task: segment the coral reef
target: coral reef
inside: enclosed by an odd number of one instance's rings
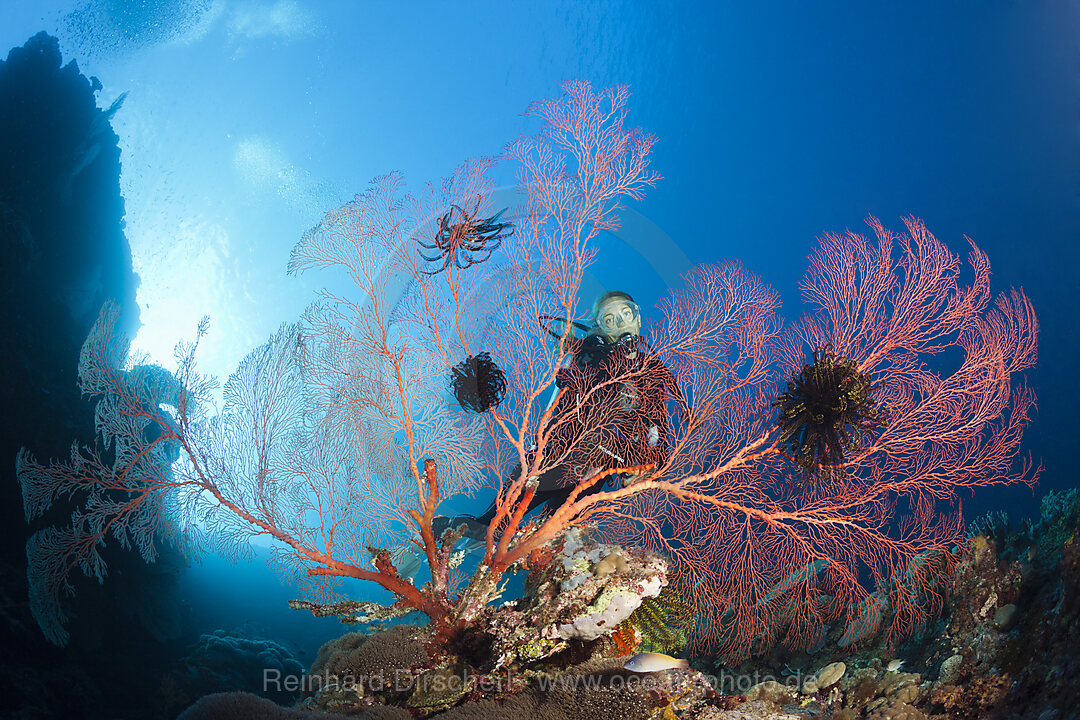
[[[972,538],[967,558],[951,585],[947,635],[963,659],[957,682],[963,689],[939,698],[948,708],[973,708],[952,711],[955,716],[988,717],[995,711],[1002,717],[1066,717],[1080,705],[1080,690],[1073,679],[1080,673],[1080,658],[1075,650],[1075,639],[1080,631],[1080,491],[1051,491],[1042,500],[1040,518],[1026,523],[1024,531],[1007,535],[1004,547],[980,534]],[[948,666],[949,675],[957,672]]]
[[[893,643],[880,630],[853,647],[842,643],[843,633],[835,627],[816,654],[781,649],[735,668],[740,677],[769,672],[778,679],[759,683],[746,692],[749,702],[736,709],[746,717],[800,717],[823,713],[834,718],[883,718],[950,720],[999,719],[1063,720],[1074,715],[1080,703],[1080,691],[1071,680],[1080,669],[1074,641],[1080,629],[1080,492],[1049,492],[1041,504],[1041,517],[1013,531],[1002,512],[970,524],[971,530],[991,533],[972,535],[958,551],[954,570],[940,590],[947,599],[942,617],[902,644]],[[825,688],[820,678],[841,663],[847,670],[833,686]]]
[[[412,714],[400,708],[376,707],[351,713],[347,716],[330,713],[322,713],[315,715],[305,710],[285,708],[259,696],[243,692],[228,692],[209,695],[202,698],[178,716],[177,720],[304,720],[308,718],[315,720],[334,720],[348,717],[354,720],[412,720]]]
[[[519,665],[497,673],[476,669],[459,659],[444,659],[443,664],[433,667],[400,668],[394,673],[380,672],[361,683],[345,677],[322,676],[319,681],[331,680],[302,703],[305,709],[351,714],[391,705],[408,707],[415,717],[436,717],[442,720],[474,718],[516,720],[539,718],[574,718],[608,716],[628,720],[647,720],[654,718],[698,717],[697,712],[724,707],[730,699],[713,692],[703,674],[688,669],[641,675],[624,670],[624,659],[604,656],[610,645],[598,642],[545,664]],[[577,662],[569,659],[575,655],[586,656]]]
[[[571,529],[555,544],[556,552],[534,565],[528,579],[525,597],[513,604],[508,603],[490,615],[490,626],[495,637],[491,650],[494,666],[499,669],[517,660],[534,661],[564,650],[573,641],[590,641],[611,635],[640,605],[643,599],[656,596],[666,583],[666,563],[662,557],[635,549],[625,550],[589,539],[578,529]],[[617,573],[608,557],[618,554],[623,570]],[[596,571],[610,565],[613,571]]]
[[[530,561],[524,595],[519,600],[489,607],[475,628],[455,643],[440,645],[432,628],[403,625],[370,635],[351,633],[323,646],[309,674],[302,708],[347,714],[385,706],[406,707],[418,717],[461,718],[578,718],[601,714],[630,719],[696,717],[695,712],[722,708],[733,700],[714,691],[700,672],[680,669],[651,673],[634,673],[624,668],[628,648],[616,638],[627,628],[637,635],[628,619],[644,600],[655,599],[666,581],[666,562],[654,554],[598,542],[579,529],[570,529],[554,541],[552,551]]]
[[[223,630],[202,635],[192,651],[178,661],[179,667],[173,680],[172,692],[192,698],[219,692],[244,691],[260,694],[277,703],[291,703],[299,698],[298,693],[281,690],[280,684],[267,681],[286,676],[298,677],[304,674],[304,666],[290,651],[272,640],[248,637]]]
[[[558,720],[564,718],[613,717],[628,720],[648,720],[666,695],[661,686],[670,690],[672,686],[658,683],[655,691],[645,685],[630,683],[619,662],[592,661],[571,667],[557,676],[535,677],[521,691],[500,700],[484,700],[466,703],[439,716],[448,720],[516,720],[527,718],[538,720]]]
[[[553,543],[551,552],[531,561],[523,597],[487,609],[461,641],[440,646],[430,627],[398,626],[372,636],[353,632],[323,646],[310,672],[320,681],[306,703],[312,709],[338,711],[380,703],[403,706],[428,714],[458,705],[527,691],[535,680],[560,677],[559,683],[568,683],[566,665],[591,660],[598,662],[623,654],[611,636],[646,598],[655,597],[666,583],[666,563],[660,556],[639,550],[628,550],[596,541],[577,528],[567,531]],[[620,661],[606,668],[623,674]]]

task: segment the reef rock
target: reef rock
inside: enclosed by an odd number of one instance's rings
[[[846,665],[842,662],[834,662],[822,668],[804,683],[802,691],[805,694],[812,694],[829,688],[838,682],[843,676],[846,671]]]
[[[879,708],[870,715],[871,720],[926,720],[927,716],[918,709],[904,702],[898,702],[891,705]]]
[[[780,705],[790,702],[793,696],[793,689],[781,683],[774,680],[767,680],[751,687],[746,694],[748,700],[763,700]]]
[[[960,654],[954,654],[942,662],[939,671],[938,683],[942,684],[953,684],[959,678],[964,657]]]
[[[495,636],[493,652],[496,667],[503,667],[516,660],[534,661],[564,649],[569,641],[589,642],[609,635],[640,606],[643,599],[657,596],[667,583],[667,562],[661,556],[636,548],[626,549],[592,541],[578,529],[572,529],[553,542],[551,554],[532,568],[523,598],[493,612],[487,630]]]
[[[1003,631],[1008,631],[1014,626],[1018,618],[1017,611],[1019,610],[1015,604],[1009,603],[997,609],[994,614],[993,619],[994,626]]]

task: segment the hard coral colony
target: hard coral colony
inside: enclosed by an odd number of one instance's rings
[[[822,237],[802,286],[808,314],[786,328],[778,320],[779,295],[734,261],[698,267],[657,306],[660,320],[645,328],[650,346],[690,399],[693,428],[669,417],[670,454],[659,465],[608,467],[577,481],[563,502],[537,518],[525,516],[539,481],[588,438],[560,432],[565,422],[540,402],[568,357],[568,343],[550,344],[538,317],[573,317],[598,234],[616,228],[622,201],[641,198],[661,177],[649,168],[654,136],[624,126],[629,92],[576,82],[528,109],[545,127],[507,146],[525,202],[512,226],[488,211],[490,160],[469,161],[441,185],[408,195],[398,174],[377,179],[366,193],[328,215],[292,250],[290,273],[341,266],[356,285],[354,298],[331,294],[248,356],[226,384],[223,413],[209,414],[210,381],[195,369],[197,341],[183,348],[170,414],[137,368],[124,375],[128,344],[113,332],[116,311],[105,309],[84,348],[79,369],[83,390],[99,401],[98,430],[113,459],[77,453],[70,464],[40,465],[24,450],[17,461],[28,517],[41,517],[61,493],[89,498],[68,527],[42,530],[28,543],[36,618],[52,641],[66,640],[62,603],[72,566],[101,579],[105,534],[128,538],[149,561],[163,539],[197,551],[187,528],[210,528],[209,543],[235,556],[257,535],[278,542],[277,561],[317,609],[341,598],[343,578],[377,582],[396,602],[371,618],[418,610],[428,617],[421,644],[429,655],[415,673],[527,669],[541,673],[616,651],[610,634],[667,584],[690,608],[690,647],[736,660],[784,641],[805,649],[832,626],[856,627],[851,642],[880,626],[901,637],[939,609],[936,589],[964,532],[959,511],[946,506],[962,488],[1035,481],[1035,472],[1011,470],[1034,398],[1017,378],[1035,363],[1037,322],[1028,299],[1017,290],[991,301],[988,258],[971,245],[972,285],[960,285],[961,262],[915,218],[898,234],[870,217],[871,238],[852,232]],[[496,514],[484,534],[482,556],[468,575],[455,548],[463,529],[434,530],[442,502],[485,486],[495,477]],[[589,428],[607,427],[622,412],[617,393],[585,389]],[[400,573],[389,547],[418,546],[431,577],[421,585]],[[451,696],[415,696],[426,713],[489,696],[471,688]],[[396,313],[385,312],[382,279],[394,272],[411,283]],[[498,607],[508,570],[532,573],[528,595]],[[949,345],[962,357],[953,372],[937,373],[925,359]],[[444,395],[447,374],[471,382],[458,394],[463,414]],[[415,244],[434,216],[440,229],[420,255]],[[610,382],[648,387],[630,366]],[[470,330],[481,315],[492,318],[483,336]],[[641,479],[621,487],[606,481],[627,474]],[[810,468],[829,482],[800,482]],[[381,695],[382,700],[409,705],[409,697]]]

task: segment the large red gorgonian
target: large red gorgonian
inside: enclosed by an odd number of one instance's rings
[[[1034,480],[1035,473],[1012,467],[1034,398],[1018,377],[1035,362],[1037,322],[1024,294],[1011,291],[991,303],[987,258],[972,245],[972,284],[960,283],[961,261],[913,219],[899,235],[870,220],[873,236],[824,236],[802,288],[811,311],[787,329],[778,321],[778,295],[735,262],[699,267],[664,300],[643,335],[656,362],[617,366],[604,381],[546,402],[574,342],[553,342],[538,319],[558,316],[569,334],[589,299],[577,295],[598,233],[616,228],[621,199],[639,199],[660,177],[648,169],[653,137],[625,126],[627,89],[596,92],[586,83],[570,83],[562,95],[529,108],[543,130],[509,145],[504,157],[518,166],[522,205],[512,211],[514,232],[482,263],[447,261],[430,275],[416,243],[456,206],[493,219],[488,161],[467,162],[445,183],[408,195],[399,176],[386,176],[304,236],[289,263],[293,273],[329,267],[345,271],[353,286],[347,294],[324,294],[299,323],[285,326],[246,359],[226,384],[222,412],[210,412],[211,382],[196,372],[194,346],[183,347],[175,376],[127,360],[127,343],[113,334],[113,314],[106,310],[84,348],[79,370],[84,391],[99,400],[98,428],[110,457],[77,450],[71,464],[40,465],[24,450],[17,463],[29,519],[41,516],[61,495],[85,500],[68,527],[40,530],[28,544],[35,615],[53,641],[66,639],[60,601],[74,566],[100,579],[106,571],[98,548],[110,536],[132,544],[149,560],[162,539],[237,556],[256,535],[276,543],[276,565],[317,603],[341,598],[348,578],[379,583],[404,608],[425,612],[440,639],[480,625],[507,569],[543,555],[544,547],[569,527],[590,526],[618,541],[662,550],[674,564],[676,588],[696,607],[698,645],[735,658],[784,638],[798,646],[817,643],[826,627],[844,624],[844,642],[856,642],[886,622],[894,633],[909,631],[940,606],[934,582],[951,564],[950,546],[960,537],[959,493],[967,488]],[[774,403],[814,350],[826,347],[862,378],[882,411],[873,430],[814,462],[831,466],[826,482],[795,482],[800,469]],[[648,377],[664,368],[689,404],[687,416],[669,398],[663,452],[639,467],[598,458],[596,472],[568,473],[569,493],[545,514],[525,517],[541,477],[595,451],[593,438],[626,416],[625,392],[672,392],[670,379]],[[479,563],[466,576],[453,551],[456,529],[437,537],[435,520],[446,497],[492,486],[497,502]],[[448,396],[446,379],[458,362],[483,353],[505,374],[505,394],[482,414],[466,413]],[[417,583],[399,571],[393,548],[412,544],[424,556],[431,579]],[[651,435],[643,427],[623,438],[631,444]]]

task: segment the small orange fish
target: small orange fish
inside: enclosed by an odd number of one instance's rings
[[[629,659],[624,665],[625,669],[638,673],[649,673],[678,668],[689,668],[687,659],[678,659],[662,653],[648,652],[642,652]]]

